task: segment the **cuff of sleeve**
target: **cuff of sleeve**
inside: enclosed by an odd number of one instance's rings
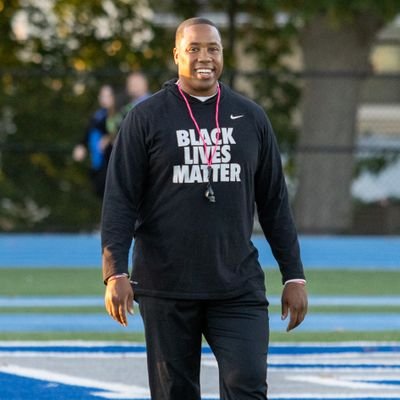
[[[304,279],[290,279],[286,281],[285,281],[284,285],[288,284],[289,283],[296,283],[304,285],[306,284],[306,280]]]

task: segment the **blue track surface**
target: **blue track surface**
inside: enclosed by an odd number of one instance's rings
[[[130,325],[126,328],[122,327],[105,314],[44,314],[37,313],[33,314],[0,314],[0,332],[115,332],[143,332],[143,326],[142,319],[137,315],[128,319]],[[325,314],[321,313],[313,313],[308,315],[304,322],[295,330],[300,331],[314,332],[377,331],[400,331],[400,319],[396,313],[357,313],[343,314],[329,313]],[[271,331],[280,332],[284,332],[289,321],[281,321],[280,316],[273,313],[270,316],[270,327]]]
[[[350,344],[346,343],[343,344],[339,343],[322,344],[316,343],[305,343],[292,345],[290,344],[270,344],[268,352],[269,355],[300,355],[354,353],[366,354],[373,353],[387,353],[400,352],[400,342],[394,342],[390,344],[370,343],[367,344],[362,342]],[[48,344],[45,342],[37,343],[33,345],[29,342],[23,344],[20,342],[17,344],[5,342],[0,342],[0,354],[9,352],[28,353],[32,352],[49,353],[105,353],[107,354],[120,353],[130,354],[135,353],[143,353],[147,350],[145,344],[102,344],[94,345],[90,341],[87,345],[77,341],[76,344],[62,345]],[[206,345],[202,347],[202,354],[212,354],[210,347]]]
[[[51,235],[47,234],[25,235],[11,235],[1,234],[0,239],[0,268],[13,267],[22,267],[35,268],[40,267],[97,268],[101,265],[100,248],[100,238],[98,234],[84,235]],[[393,270],[400,270],[400,237],[368,237],[334,236],[301,236],[300,241],[303,261],[307,269],[318,268],[384,269]],[[259,251],[260,261],[263,266],[272,266],[276,267],[276,263],[271,253],[269,246],[262,236],[253,236],[253,242]]]

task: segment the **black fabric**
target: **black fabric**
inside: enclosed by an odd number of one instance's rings
[[[170,81],[166,87],[131,110],[124,121],[115,143],[109,164],[102,218],[103,280],[115,274],[128,272],[128,252],[134,235],[133,271],[131,276],[135,293],[163,297],[193,299],[217,299],[228,298],[255,290],[264,290],[264,274],[258,260],[258,252],[251,241],[255,209],[257,204],[260,223],[281,269],[283,280],[304,278],[296,232],[289,207],[287,192],[278,149],[272,128],[263,110],[257,105],[221,84],[221,96],[219,122],[221,129],[221,142],[213,161],[213,187],[217,203],[210,203],[204,196],[207,186],[207,167],[204,157],[204,148],[175,83]],[[216,96],[204,102],[188,96],[193,113],[208,143],[208,149],[213,147],[212,141],[216,134],[215,109]]]
[[[219,372],[221,400],[265,400],[267,391],[266,374],[266,364],[269,330],[267,302],[263,291],[256,291],[232,299],[216,300],[181,300],[141,296],[137,298],[145,326],[149,380],[152,400],[200,400],[200,385],[199,378],[201,354],[201,341],[203,333],[217,359]]]

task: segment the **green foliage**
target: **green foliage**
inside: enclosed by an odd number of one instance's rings
[[[293,44],[298,32],[292,18],[288,14],[287,19],[283,24],[279,16],[280,7],[279,2],[249,1],[241,6],[248,11],[250,18],[248,25],[244,27],[246,48],[247,53],[256,59],[259,71],[252,81],[255,92],[255,98],[266,110],[273,126],[283,151],[289,152],[296,144],[297,130],[293,122],[293,114],[298,106],[300,98],[300,84],[297,76],[287,63],[287,59],[293,55],[294,48]]]
[[[101,84],[110,83],[123,93],[125,75],[132,70],[140,69],[148,74],[152,91],[158,90],[164,81],[175,76],[171,53],[175,27],[166,16],[176,16],[177,21],[209,11],[217,11],[226,14],[227,25],[222,26],[225,54],[225,73],[223,79],[236,87],[239,73],[250,90],[248,94],[261,104],[268,113],[283,150],[290,153],[296,141],[297,133],[293,115],[298,106],[301,90],[297,75],[287,62],[302,27],[316,15],[323,13],[330,16],[335,24],[350,20],[360,13],[374,13],[389,21],[399,10],[400,4],[395,0],[320,1],[268,0],[193,1],[115,0],[108,2],[100,0],[60,0],[47,2],[11,0],[0,0],[0,230],[7,231],[38,230],[92,230],[98,226],[101,202],[94,196],[88,176],[88,164],[78,165],[71,160],[72,146],[81,140],[90,114],[95,110],[97,92]],[[246,50],[245,56],[258,66],[256,73],[243,73],[239,68],[237,45],[239,40]]]
[[[270,8],[279,9],[296,16],[305,23],[319,14],[324,14],[330,17],[332,23],[339,25],[343,23],[351,23],[357,15],[364,14],[372,14],[380,17],[387,22],[394,17],[400,10],[400,3],[396,0],[381,0],[379,1],[371,0],[280,0],[269,1],[263,0],[259,3],[269,3]]]
[[[157,41],[151,25],[152,13],[145,0],[104,2],[97,0],[80,1],[72,0],[61,0],[54,2],[9,1],[7,6],[0,0],[0,62],[0,230],[6,231],[73,231],[98,229],[101,202],[95,196],[88,176],[89,164],[80,165],[72,161],[71,154],[73,146],[82,140],[90,115],[97,107],[97,92],[102,83],[112,84],[122,95],[126,73],[136,69],[142,69],[146,72],[149,66],[159,65],[162,74],[155,70],[149,76],[152,89],[157,91],[161,84],[160,80],[170,76],[165,67],[167,53],[162,41]],[[158,31],[161,37],[166,33]]]
[[[42,76],[36,77],[11,75],[12,92],[4,96],[4,103],[15,112],[14,123],[16,127],[15,133],[6,137],[6,145],[2,153],[2,171],[0,177],[2,196],[0,207],[0,224],[4,230],[58,230],[61,225],[64,230],[77,231],[84,225],[88,229],[94,229],[99,219],[99,202],[93,195],[87,179],[87,169],[72,162],[71,158],[72,144],[80,141],[90,109],[89,96],[72,96],[74,80],[63,76]],[[78,206],[84,203],[86,207]]]

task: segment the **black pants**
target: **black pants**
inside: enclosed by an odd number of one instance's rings
[[[181,300],[140,296],[138,300],[141,314],[144,321],[146,338],[149,379],[152,400],[200,400],[200,366],[202,335],[206,338],[216,358],[219,370],[220,390],[221,400],[267,400],[266,364],[269,335],[268,312],[268,303],[262,290],[227,300]]]

